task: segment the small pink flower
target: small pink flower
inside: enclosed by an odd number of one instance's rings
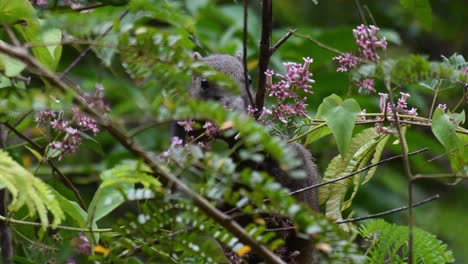
[[[205,128],[205,133],[206,133],[208,137],[213,137],[217,135],[219,130],[218,129],[218,128],[214,123],[210,122],[206,122],[203,126],[204,130]]]
[[[36,4],[39,6],[47,6],[48,4],[48,0],[36,0]]]
[[[379,93],[380,99],[380,101],[379,106],[382,113],[385,112],[386,103],[387,97],[388,99],[388,94],[384,93]]]
[[[359,58],[357,57],[353,54],[349,52],[345,52],[347,53],[343,53],[338,56],[337,56],[332,59],[336,61],[339,63],[339,67],[337,68],[337,72],[346,72],[357,67],[359,64]]]
[[[184,120],[182,121],[178,121],[177,124],[183,127],[186,132],[193,131],[193,125],[196,123],[192,120]]]
[[[366,79],[357,82],[359,88],[358,92],[361,93],[366,93],[376,92],[376,90],[374,88],[374,80],[370,78],[366,78]]]
[[[446,104],[439,104],[437,107],[441,109],[445,112],[447,107]]]

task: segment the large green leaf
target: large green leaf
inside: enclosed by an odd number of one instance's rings
[[[96,192],[89,206],[87,224],[92,224],[101,219],[117,208],[119,206],[125,201],[129,192],[134,191],[134,184],[137,183],[142,184],[145,188],[149,188],[155,190],[160,187],[159,181],[152,176],[146,173],[149,171],[143,165],[136,162],[130,162],[128,163],[122,164],[101,173],[102,183]]]
[[[416,17],[420,22],[423,28],[427,30],[431,30],[432,28],[432,13],[431,6],[428,0],[400,0],[400,3],[406,8],[413,12]]]
[[[356,119],[361,110],[359,105],[355,99],[346,99],[344,102],[339,96],[332,94],[324,99],[322,104],[318,107],[317,117],[324,119],[334,135],[339,151],[343,156],[347,151],[350,144]]]
[[[59,44],[61,40],[62,36],[61,32],[58,28],[43,29],[39,26],[35,25],[29,25],[25,27],[18,25],[14,27],[22,36],[26,41],[36,44],[42,44],[45,46],[37,46],[32,48],[32,51],[37,60],[49,70],[54,71],[57,67],[61,56],[62,50],[62,46]]]
[[[465,122],[465,112],[449,114],[450,113],[445,113],[441,108],[437,108],[433,115],[431,128],[434,135],[445,148],[447,152],[453,172],[457,172],[464,168],[464,147],[463,142],[457,135],[455,131],[459,124]]]
[[[375,128],[369,128],[362,131],[352,138],[352,142],[348,151],[345,156],[338,155],[331,161],[324,174],[322,181],[324,182],[339,178],[349,174],[363,167],[367,162],[374,152],[379,142],[376,138],[380,136],[375,133]],[[356,194],[360,185],[360,180],[361,174],[357,174],[355,177],[355,187],[350,199],[344,203],[344,199],[348,191],[348,186],[351,180],[351,178],[344,179],[320,188],[319,191],[319,202],[322,203],[326,202],[325,214],[329,217],[337,221],[342,220],[342,211],[349,206],[352,200]]]

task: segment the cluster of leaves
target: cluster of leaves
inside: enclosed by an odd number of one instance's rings
[[[181,7],[165,1],[133,0],[124,7],[97,8],[90,13],[57,14],[54,8],[37,11],[25,0],[13,2],[0,0],[0,9],[1,21],[18,36],[20,41],[31,45],[31,53],[46,69],[55,72],[67,58],[62,58],[61,36],[72,35],[70,42],[79,45],[78,39],[89,39],[95,56],[87,65],[98,62],[106,67],[103,83],[115,92],[108,98],[115,106],[111,113],[113,120],[134,129],[135,141],[162,150],[167,141],[164,133],[170,120],[209,120],[218,126],[231,128],[223,132],[226,137],[240,133],[241,159],[247,162],[258,162],[265,159],[265,154],[278,161],[281,168],[294,174],[296,163],[288,153],[289,148],[283,139],[271,135],[270,129],[241,114],[227,111],[215,103],[198,102],[188,98],[186,90],[192,74],[202,75],[233,91],[237,89],[232,80],[192,60],[192,49],[203,49],[203,45],[195,36],[196,23],[181,11]],[[51,228],[63,223],[78,229],[58,231],[65,236],[74,236],[76,231],[90,231],[76,243],[93,259],[105,261],[180,261],[184,263],[228,263],[219,242],[241,257],[248,255],[250,248],[193,204],[191,200],[159,182],[154,176],[159,174],[138,161],[123,161],[131,156],[120,147],[110,146],[112,140],[104,138],[101,143],[111,154],[106,159],[108,169],[101,172],[97,189],[93,189],[88,208],[81,208],[66,192],[63,185],[48,185],[9,157],[4,151],[0,152],[0,185],[12,194],[9,210],[12,217],[24,207],[28,208],[28,220],[34,220],[37,213],[43,228],[49,227],[49,213],[53,218]],[[309,127],[306,131],[294,130],[292,139],[305,138],[305,144],[309,145],[332,134],[339,153],[332,159],[324,174],[323,183],[356,173],[356,175],[319,188],[320,202],[325,205],[325,216],[314,213],[288,195],[288,191],[263,172],[238,168],[230,157],[231,150],[220,142],[214,142],[212,151],[202,151],[199,146],[190,145],[174,149],[169,157],[155,157],[157,163],[177,176],[193,190],[208,199],[214,207],[225,203],[237,208],[236,212],[256,220],[244,227],[252,237],[274,251],[285,242],[278,234],[269,230],[262,218],[263,214],[277,214],[291,219],[300,235],[314,241],[326,259],[361,263],[365,260],[345,231],[356,230],[354,225],[338,225],[333,222],[343,220],[343,211],[350,208],[361,187],[374,177],[377,167],[358,173],[365,166],[379,162],[392,135],[376,133],[375,127],[356,132],[355,128],[362,110],[358,100],[334,95],[325,97],[318,108],[315,121],[308,117],[303,99],[300,111],[304,120],[290,124],[294,127]],[[395,93],[412,87],[427,88],[432,92],[466,86],[468,82],[466,71],[467,64],[462,56],[455,55],[441,62],[430,62],[422,56],[368,61],[351,72],[350,77],[353,82],[371,77],[378,80],[376,90],[390,83],[396,87]],[[29,86],[22,74],[35,73],[25,71],[27,64],[6,54],[0,53],[1,82],[0,116],[3,122],[15,120],[26,111],[50,109],[68,110],[72,102],[68,95],[60,95],[60,101],[43,94],[55,94],[47,79],[36,79],[32,85],[46,88],[25,90]],[[464,121],[464,112],[458,113],[430,108],[429,118],[407,119],[431,127],[435,137],[445,148],[454,173],[464,173],[466,161],[464,146],[467,137],[456,133],[466,131],[459,127]],[[376,221],[363,226],[360,232],[363,237],[369,237],[371,233],[379,233],[367,254],[372,263],[379,263],[387,248],[392,248],[392,259],[402,261],[408,252],[402,245],[407,239],[407,228]],[[454,261],[449,251],[430,235],[418,229],[416,236],[416,258],[427,260],[432,255],[424,246],[430,246],[441,258],[438,263]],[[96,83],[94,73],[76,73],[83,89],[91,89]],[[109,234],[101,235],[98,226],[108,224],[114,217],[120,217]],[[63,250],[68,259],[83,257],[83,252],[76,248],[73,253],[64,245]],[[243,29],[241,23],[236,23],[222,38],[228,39]],[[215,6],[207,2],[206,7],[189,5],[191,12],[204,9],[208,13],[213,12]],[[307,59],[302,84],[308,89],[310,59]],[[239,5],[223,8],[224,13],[241,15]],[[21,127],[34,134],[33,123],[27,120]],[[287,131],[284,122],[278,122],[273,129]],[[123,219],[115,210],[126,210],[127,214]],[[16,146],[12,152],[22,154],[23,148]],[[27,237],[33,237],[33,230],[24,231]],[[255,34],[251,34],[248,39],[254,44]],[[201,26],[200,33],[207,35],[208,31]],[[41,153],[32,152],[42,162]],[[413,8],[407,1],[401,1],[406,7]],[[227,44],[223,51],[231,49],[233,45]],[[1,39],[6,39],[7,33],[2,31]],[[46,18],[41,25],[38,16]],[[143,128],[134,126],[149,122]],[[28,21],[27,26],[16,21]],[[38,143],[49,144],[43,138]],[[299,69],[300,64],[289,64]],[[232,186],[242,186],[234,191]],[[116,1],[105,1],[112,5]]]
[[[368,222],[359,228],[359,232],[370,244],[368,251],[368,259],[369,263],[402,263],[406,261],[405,257],[408,251],[407,239],[408,233],[408,227],[388,223],[381,219],[376,219]],[[416,227],[415,233],[415,250],[414,248],[415,256],[414,261],[417,263],[449,263],[454,262],[452,252],[447,250],[447,245],[440,241],[433,235]]]

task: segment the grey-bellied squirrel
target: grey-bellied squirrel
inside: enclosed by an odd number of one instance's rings
[[[233,78],[239,83],[240,95],[232,93],[227,90],[203,77],[194,75],[192,78],[192,84],[190,88],[189,93],[192,98],[203,100],[212,100],[220,102],[227,109],[231,109],[246,112],[249,104],[247,93],[245,86],[244,69],[242,63],[241,57],[239,53],[234,56],[222,54],[214,54],[203,58],[199,53],[195,52],[193,56],[194,60],[202,61],[217,70]],[[257,165],[255,169],[266,171],[282,185],[292,191],[304,188],[320,182],[320,175],[309,151],[303,146],[295,142],[288,144],[293,151],[293,154],[301,163],[300,169],[306,173],[306,177],[302,178],[293,178],[285,171],[279,168],[278,163],[271,159],[268,159]],[[293,256],[294,263],[318,263],[318,254],[310,242],[295,236],[287,239],[286,246]],[[314,211],[319,212],[317,193],[315,189],[305,191],[295,195],[296,199],[304,203]],[[182,138],[184,133],[182,128],[175,125],[172,134]],[[249,260],[250,263],[255,263],[261,260]],[[251,90],[250,84],[252,80],[248,80],[249,88]]]

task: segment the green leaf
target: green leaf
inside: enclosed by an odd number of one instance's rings
[[[346,99],[344,102],[338,95],[333,94],[324,99],[322,104],[318,107],[317,117],[322,118],[326,121],[327,125],[331,130],[335,138],[340,153],[344,155],[347,151],[350,144],[356,119],[361,110],[359,105],[355,99]]]
[[[62,50],[62,46],[59,44],[61,40],[62,36],[61,32],[58,28],[43,29],[38,25],[30,25],[23,27],[18,25],[14,27],[22,36],[27,42],[38,44],[43,44],[48,46],[37,46],[32,48],[32,51],[37,60],[49,70],[54,71],[57,67],[61,56]]]
[[[375,128],[369,128],[362,131],[352,138],[352,142],[348,151],[344,157],[338,155],[333,158],[326,170],[322,179],[322,183],[345,176],[363,167],[370,157],[378,144],[378,140],[375,139],[379,137],[375,132]],[[325,214],[336,221],[342,220],[342,216],[341,212],[351,203],[352,199],[358,191],[360,175],[354,176],[355,182],[355,187],[350,199],[345,204],[343,202],[348,190],[348,186],[351,180],[351,178],[344,179],[320,188],[319,189],[319,202],[322,203],[326,202]],[[346,229],[343,225],[342,227]]]
[[[71,201],[66,198],[63,196],[57,191],[53,189],[51,189],[52,192],[55,196],[61,207],[67,215],[71,217],[74,221],[75,220],[79,227],[85,227],[86,225],[87,213],[81,208],[77,202]]]
[[[407,259],[408,249],[408,227],[388,223],[381,219],[372,219],[359,228],[360,235],[370,242],[369,247],[367,250],[368,263],[378,264],[389,263],[404,263],[403,259]],[[441,263],[451,263],[455,261],[452,253],[442,241],[437,239],[437,237],[421,229],[414,227],[414,263],[438,264]]]
[[[449,114],[450,113],[445,113],[441,108],[437,108],[433,115],[431,128],[433,133],[438,140],[444,147],[447,151],[451,166],[453,172],[455,173],[463,169],[464,165],[464,147],[463,142],[457,135],[455,131],[459,124],[465,122],[465,112]]]
[[[25,64],[20,61],[5,54],[0,54],[0,69],[4,69],[5,71],[5,76],[10,77],[15,77],[19,75],[23,70],[26,66]]]
[[[432,13],[431,6],[428,0],[399,0],[402,5],[402,6],[412,11],[421,24],[423,28],[429,31],[432,29]]]
[[[390,135],[385,135],[383,136],[382,136],[377,145],[375,149],[374,155],[371,161],[371,164],[374,164],[380,161],[384,148],[387,142],[390,137]],[[376,171],[378,167],[379,166],[373,166],[367,173],[367,174],[362,183],[362,185],[366,183],[372,178]]]
[[[127,194],[129,191],[133,190],[135,183],[139,183],[146,187],[156,191],[161,186],[158,180],[145,172],[150,170],[134,161],[119,165],[111,169],[105,171],[101,173],[102,183],[96,192],[89,206],[87,224],[92,224],[101,219],[125,202]]]
[[[306,146],[332,133],[329,127],[321,124],[322,125],[315,126],[305,133],[307,133],[307,134],[306,141],[305,139],[304,146]]]
[[[41,162],[43,161],[43,157],[42,156],[39,152],[28,146],[24,146]]]
[[[0,24],[12,24],[24,20],[30,23],[36,20],[36,14],[34,9],[28,0],[0,0]]]

